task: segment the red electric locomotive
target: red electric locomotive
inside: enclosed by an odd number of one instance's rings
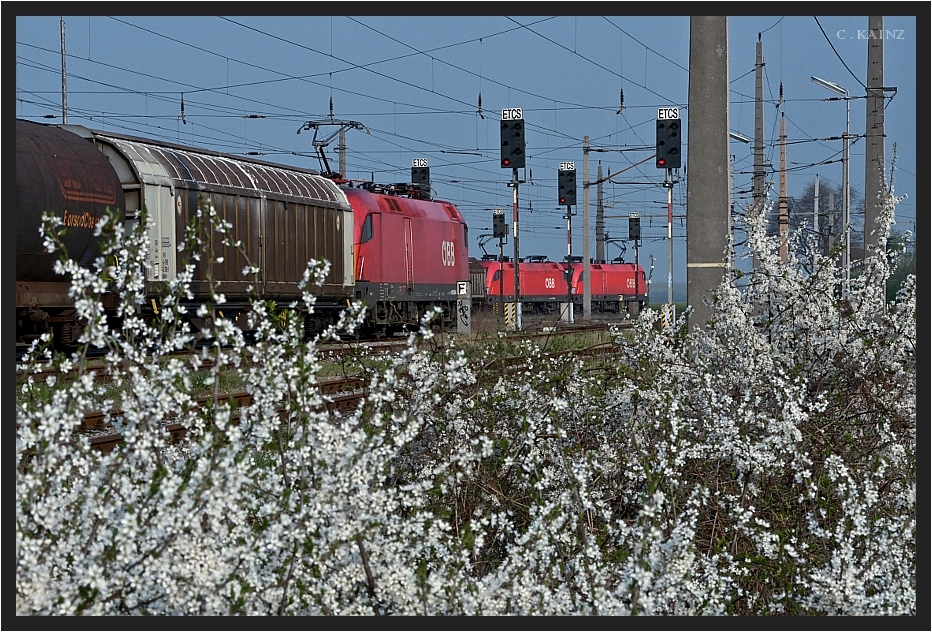
[[[581,262],[573,263],[571,284],[568,289],[566,275],[567,265],[563,262],[548,261],[541,257],[530,257],[521,262],[519,268],[519,290],[523,309],[543,313],[556,313],[571,295],[574,304],[581,307],[584,293],[583,266]],[[629,304],[638,301],[642,308],[648,303],[648,285],[643,268],[629,263],[591,263],[590,268],[590,290],[592,310],[596,312],[621,312],[627,309]],[[481,264],[486,270],[485,289],[490,304],[514,301],[514,263],[510,261],[482,260]]]
[[[390,335],[407,327],[415,327],[429,308],[440,307],[443,311],[434,324],[444,329],[456,328],[457,283],[469,280],[467,226],[458,210],[452,203],[441,200],[422,199],[418,189],[409,185],[394,185],[384,186],[364,183],[358,186],[347,185],[342,188],[354,211],[354,242],[355,298],[365,301],[368,307],[364,329],[379,335]]]
[[[521,262],[519,268],[519,291],[524,309],[542,313],[549,313],[557,310],[561,301],[566,303],[567,287],[562,264],[535,257]],[[486,268],[486,291],[491,303],[501,302],[504,296],[504,302],[513,302],[514,290],[514,271],[515,267],[513,262],[483,261],[482,265]]]
[[[593,263],[590,267],[590,290],[592,310],[600,312],[621,312],[626,309],[627,304],[637,300],[640,308],[648,304],[648,285],[644,269],[632,263]],[[574,282],[580,297],[583,292],[582,265],[577,263],[574,267]]]

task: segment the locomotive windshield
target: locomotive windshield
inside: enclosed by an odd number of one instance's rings
[[[364,221],[361,231],[360,243],[365,243],[369,241],[373,238],[372,217],[369,213]]]

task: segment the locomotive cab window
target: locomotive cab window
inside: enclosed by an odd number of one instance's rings
[[[500,280],[501,276],[501,270],[496,270],[493,274],[493,276],[492,281],[496,281]]]
[[[369,214],[364,221],[361,231],[360,243],[365,243],[369,241],[373,238],[373,227],[372,214]]]

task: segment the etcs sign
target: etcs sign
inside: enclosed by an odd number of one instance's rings
[[[502,109],[502,120],[505,121],[515,120],[519,120],[523,119],[523,115],[522,108],[511,108],[507,109]]]
[[[412,161],[412,167],[417,168],[428,167],[428,158],[413,158]]]
[[[559,165],[559,171],[575,171],[575,162],[561,162]]]
[[[679,107],[668,107],[666,108],[658,108],[657,113],[657,120],[679,120]]]

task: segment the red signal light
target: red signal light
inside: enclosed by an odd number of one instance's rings
[[[667,163],[665,158],[659,158],[657,161],[657,165],[660,167],[662,167],[666,166]]]
[[[502,165],[505,167],[507,167],[511,165],[511,159],[509,158],[506,158],[502,159]]]
[[[559,202],[561,204],[566,204],[566,198],[564,197],[560,197]]]

